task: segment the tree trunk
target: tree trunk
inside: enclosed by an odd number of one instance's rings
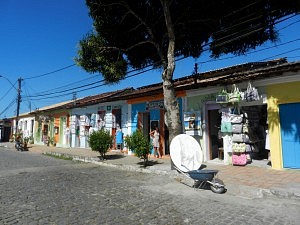
[[[173,75],[175,68],[175,59],[174,55],[175,47],[175,38],[174,29],[170,12],[169,5],[169,0],[161,0],[164,10],[164,14],[167,28],[168,32],[169,44],[168,42],[167,62],[164,62],[164,70],[162,76],[163,83],[164,103],[166,111],[165,116],[165,122],[169,130],[169,142],[171,143],[172,139],[177,135],[181,133],[182,129],[182,126],[180,118],[179,105],[176,98],[175,93],[173,81]]]
[[[165,78],[164,80],[165,76],[163,73],[163,85],[164,101],[165,108],[166,110],[164,119],[169,131],[169,140],[170,144],[171,142],[174,137],[182,132],[182,126],[180,117],[179,106],[177,99],[175,95],[174,84],[173,86],[172,80],[166,79]],[[168,73],[166,69],[164,73]]]

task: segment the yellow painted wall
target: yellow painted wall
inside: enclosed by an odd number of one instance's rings
[[[283,169],[282,151],[281,136],[280,129],[279,108],[279,104],[295,103],[300,102],[300,82],[293,82],[289,83],[286,83],[267,86],[268,106],[268,118],[269,126],[271,154],[272,168],[275,169]]]

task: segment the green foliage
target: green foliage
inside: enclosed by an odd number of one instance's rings
[[[108,83],[115,83],[124,78],[127,70],[127,63],[123,57],[123,55],[121,51],[115,48],[111,48],[106,46],[103,38],[97,35],[93,34],[88,34],[84,39],[80,41],[80,49],[78,52],[78,56],[75,60],[77,64],[84,68],[88,72],[93,73],[100,72]]]
[[[94,132],[90,134],[89,141],[88,141],[90,146],[93,151],[97,151],[102,155],[100,156],[104,159],[107,152],[112,143],[113,138],[107,130],[103,129],[100,130]]]
[[[124,142],[125,142],[128,149],[133,150],[134,146],[132,143],[132,136],[129,135],[124,137]]]
[[[30,139],[30,137],[27,137],[23,138],[23,143],[29,143]]]
[[[56,145],[55,138],[53,137],[48,136],[48,144],[54,146]]]
[[[108,78],[105,74],[110,71],[107,67],[112,67],[111,71],[125,72],[126,64],[137,70],[149,65],[161,68],[167,66],[167,56],[170,41],[175,41],[174,57],[199,57],[205,48],[211,50],[213,56],[217,57],[222,54],[232,53],[237,54],[242,54],[251,49],[261,45],[267,41],[277,41],[277,35],[274,24],[277,20],[285,16],[299,11],[299,1],[291,0],[275,0],[261,1],[245,0],[241,1],[231,0],[224,1],[220,0],[209,1],[189,0],[166,1],[142,0],[135,2],[127,0],[85,0],[94,23],[95,31],[80,42],[79,65],[91,72],[98,71]],[[173,30],[175,38],[172,37],[171,30]],[[118,74],[115,78],[124,78]],[[123,68],[117,70],[113,67]],[[164,7],[163,2],[167,2]]]
[[[133,150],[136,156],[144,160],[144,165],[146,168],[148,161],[148,156],[150,153],[152,147],[150,142],[147,137],[146,138],[140,130],[137,130],[130,136],[125,137],[125,140],[124,140],[129,149]]]
[[[49,153],[45,152],[47,153],[43,153],[43,155],[49,156],[54,158],[66,160],[73,160],[73,157],[69,155],[56,153],[51,153],[51,152]]]
[[[261,1],[245,0],[241,1],[231,0],[224,1],[220,0],[209,1],[189,0],[165,0],[161,1],[147,0],[132,1],[126,0],[86,0],[90,15],[94,22],[94,31],[81,40],[77,57],[75,61],[88,72],[94,73],[98,72],[103,75],[106,82],[115,83],[124,78],[129,69],[141,70],[150,67],[162,69],[162,76],[167,121],[167,125],[171,139],[181,131],[181,123],[179,117],[179,107],[176,103],[175,91],[173,85],[173,75],[175,68],[175,58],[186,57],[198,58],[203,51],[210,51],[212,56],[216,58],[223,54],[231,53],[240,55],[268,41],[276,42],[278,35],[275,28],[276,22],[281,18],[291,14],[299,13],[299,1],[291,0],[265,0]],[[176,111],[173,115],[170,111]]]

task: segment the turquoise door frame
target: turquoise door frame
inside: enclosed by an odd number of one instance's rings
[[[300,169],[300,103],[292,103],[290,104],[283,104],[279,105],[280,123],[281,130],[282,150],[283,163],[283,167],[286,168]]]

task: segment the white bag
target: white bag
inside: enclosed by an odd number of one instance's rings
[[[242,133],[243,129],[243,124],[232,124],[232,128],[230,129],[232,129],[232,133]]]
[[[241,92],[240,92],[238,87],[234,84],[233,84],[232,88],[232,92],[228,94],[228,102],[234,103],[236,102],[240,102],[241,100]]]
[[[249,137],[247,134],[233,134],[232,137],[232,141],[235,142],[241,142],[248,143],[250,142]]]
[[[247,90],[245,91],[244,96],[246,101],[256,101],[260,99],[259,97],[258,90],[254,87],[252,87],[251,83],[249,80]]]
[[[242,123],[243,119],[243,115],[241,114],[242,115],[234,114],[229,114],[231,124],[232,123]]]

